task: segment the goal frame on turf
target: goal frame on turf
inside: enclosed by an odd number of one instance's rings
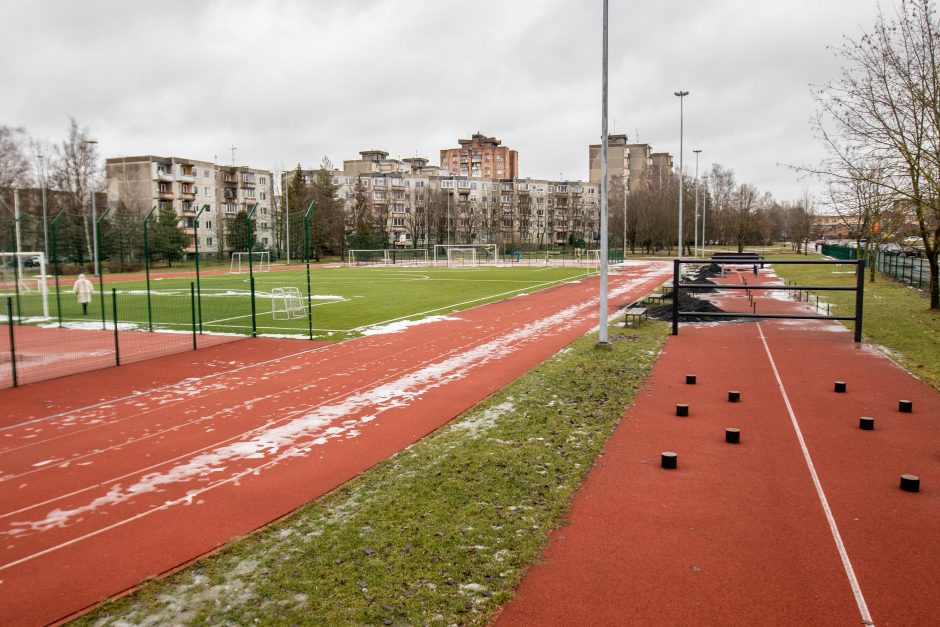
[[[352,249],[347,251],[347,265],[353,266],[374,264],[375,265],[428,265],[428,249],[397,248],[395,249]],[[373,256],[369,260],[360,258],[365,257],[364,252]],[[413,256],[407,260],[402,257]]]
[[[583,260],[587,265],[596,267],[600,268],[600,249],[585,249],[585,256]]]
[[[271,291],[271,311],[273,320],[290,320],[304,318],[307,316],[307,310],[298,287],[274,287]]]
[[[0,280],[6,289],[8,278],[8,267],[13,271],[9,273],[10,286],[12,289],[30,293],[37,290],[41,298],[42,308],[42,315],[45,319],[49,317],[47,274],[46,272],[47,264],[44,252],[38,251],[23,251],[19,252],[0,252]],[[28,278],[24,277],[26,270],[25,260],[35,258],[39,259],[38,275]],[[16,286],[11,285],[14,273],[16,278]]]
[[[439,244],[434,246],[434,262],[436,266],[439,261],[446,261],[448,266],[455,265],[451,263],[452,256],[451,249],[468,250],[473,249],[475,259],[472,265],[478,265],[491,262],[485,255],[490,251],[492,255],[492,262],[494,265],[499,263],[499,250],[497,244]],[[483,258],[480,257],[480,252],[483,252]]]
[[[257,265],[253,265],[253,271],[270,271],[270,251],[254,251],[250,252],[244,251],[235,251],[231,253],[230,269],[229,273],[234,274],[248,272],[248,255],[254,255],[253,260],[257,260]]]

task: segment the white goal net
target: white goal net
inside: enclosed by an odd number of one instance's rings
[[[45,254],[41,252],[26,251],[17,253],[9,252],[0,252],[0,296],[19,298],[14,301],[14,312],[19,317],[49,317],[48,292]],[[0,315],[5,315],[5,307]]]
[[[589,266],[598,267],[599,269],[600,263],[600,249],[587,249],[583,258],[583,262]]]
[[[271,290],[272,308],[272,316],[274,320],[288,320],[306,317],[307,311],[300,292],[298,288],[294,287],[276,287]]]
[[[402,248],[400,249],[355,249],[347,251],[347,265],[426,265],[428,261],[428,249],[418,249]]]
[[[446,261],[447,265],[453,267],[486,265],[495,265],[499,262],[498,247],[494,244],[469,244],[465,245],[436,245],[434,249],[434,260],[436,265],[439,261]]]
[[[253,271],[270,271],[270,253],[267,251],[254,251],[252,252],[233,252],[230,265],[230,273],[241,273],[249,271],[249,256]]]

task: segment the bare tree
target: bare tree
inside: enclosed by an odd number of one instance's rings
[[[0,188],[20,188],[30,184],[30,166],[26,148],[28,138],[25,131],[22,127],[14,128],[0,124]]]
[[[88,197],[98,189],[101,179],[101,172],[98,161],[97,144],[90,140],[88,127],[80,127],[75,118],[70,118],[68,134],[65,140],[55,147],[55,158],[52,163],[52,179],[54,187],[64,193],[66,208],[74,214],[81,216],[86,250],[89,259],[93,258],[92,219]]]
[[[931,0],[901,0],[893,20],[880,13],[872,31],[857,39],[846,38],[837,52],[845,64],[840,78],[819,90],[816,95],[821,111],[814,124],[831,155],[820,170],[831,178],[864,177],[864,164],[877,163],[882,177],[867,181],[882,187],[908,202],[913,210],[923,240],[930,270],[929,299],[931,309],[940,309],[940,278],[938,274],[938,251],[940,247],[940,72],[940,29]]]

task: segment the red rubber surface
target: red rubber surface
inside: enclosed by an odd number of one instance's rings
[[[532,568],[496,622],[505,625],[859,625],[862,617],[760,334],[764,334],[873,622],[880,625],[940,625],[936,568],[940,560],[940,396],[870,347],[852,342],[852,334],[832,321],[770,321],[681,326],[679,335],[670,338],[649,382],[619,425],[573,504],[569,525],[553,533],[541,563]],[[758,293],[758,312],[796,310],[802,306]],[[902,472],[921,476],[921,493],[914,494],[898,490]],[[744,293],[719,294],[725,307],[751,310]],[[660,469],[660,452],[678,452],[678,470]],[[724,443],[725,427],[741,428],[740,445]],[[859,416],[875,416],[875,431],[859,430]],[[902,398],[914,401],[913,414],[898,413],[897,401]],[[675,403],[689,403],[690,417],[675,417]],[[728,390],[740,390],[741,403],[728,403]],[[833,392],[836,379],[848,383],[845,395]],[[686,374],[697,374],[698,385],[684,385]]]
[[[597,325],[597,278],[473,309],[396,334],[375,335],[228,372],[212,374],[127,397],[127,380],[141,363],[113,372],[110,379],[97,372],[39,385],[48,392],[64,380],[76,391],[91,383],[99,387],[93,396],[112,396],[114,401],[64,412],[37,412],[36,401],[26,394],[21,413],[8,416],[0,433],[0,624],[40,624],[60,620],[218,547],[233,537],[256,529],[330,490],[426,435]],[[669,276],[666,264],[638,264],[611,278],[611,309],[630,303]],[[259,339],[201,351],[223,350],[233,358]],[[19,401],[27,388],[0,392],[4,408]]]

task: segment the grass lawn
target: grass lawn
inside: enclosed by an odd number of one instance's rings
[[[492,612],[509,599],[528,566],[536,558],[551,529],[562,523],[571,498],[658,357],[668,326],[653,321],[637,329],[611,328],[612,351],[596,350],[596,333],[586,336],[440,430],[289,517],[164,580],[151,582],[129,597],[112,602],[80,620],[80,624],[165,624],[169,623],[358,625],[375,624],[486,625]]]
[[[881,348],[901,365],[936,389],[940,391],[940,311],[931,311],[925,294],[879,274],[874,283],[870,283],[866,272],[863,321],[863,339]],[[775,266],[776,273],[794,283],[822,285],[854,284],[855,278],[852,266],[801,266],[788,264]],[[834,306],[832,312],[837,315],[855,315],[854,292],[834,292],[827,291],[819,294],[821,302],[829,302]],[[789,256],[786,258],[819,259],[818,255]],[[847,327],[854,329],[854,322],[846,322]]]
[[[536,266],[455,268],[410,266],[396,267],[316,267],[311,272],[312,291],[311,306],[315,338],[339,340],[359,335],[363,327],[432,315],[442,315],[522,293],[534,291],[593,274],[594,268],[586,267],[540,267]],[[202,274],[197,304],[201,309],[202,330],[209,332],[250,334],[252,312],[248,274]],[[303,269],[277,270],[255,273],[255,303],[258,334],[308,334],[307,314],[291,320],[273,320],[271,290],[277,287],[297,287],[306,306],[306,273]],[[190,286],[196,277],[172,278],[152,275],[150,288],[151,294],[150,314],[155,330],[189,331],[193,325]],[[124,281],[106,275],[104,303],[106,319],[113,319],[111,289],[116,289],[119,321],[148,329],[147,287],[144,280]],[[49,314],[54,320],[61,302],[63,322],[100,324],[102,303],[96,280],[92,278],[97,290],[84,317],[71,289],[72,280],[60,281],[61,299],[57,300],[52,287],[48,299]],[[41,298],[34,292],[21,294],[20,305],[24,316],[42,315]]]

